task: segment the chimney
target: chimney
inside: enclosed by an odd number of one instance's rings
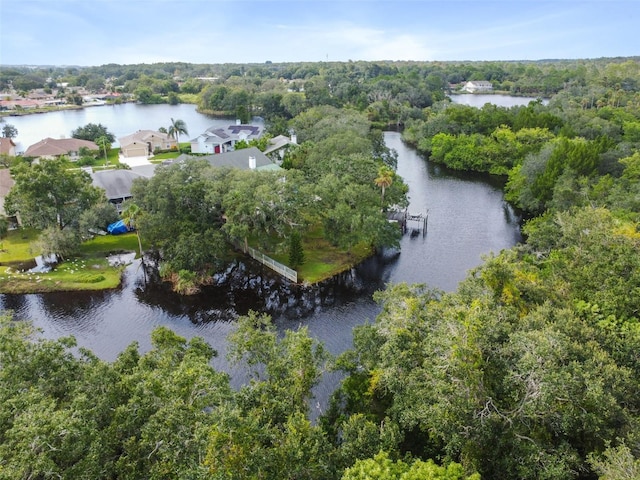
[[[292,133],[291,136],[291,143],[296,144],[297,144],[297,135],[294,133]]]
[[[249,159],[249,167],[251,170],[255,170],[256,168],[256,157],[252,156],[250,156]]]
[[[241,125],[241,121],[240,119],[236,119],[236,125]]]

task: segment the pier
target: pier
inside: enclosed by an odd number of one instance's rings
[[[428,218],[428,213],[418,213],[414,214],[410,213],[406,210],[394,210],[388,212],[387,217],[389,222],[397,223],[401,229],[403,233],[411,232],[411,235],[420,234],[425,237],[427,232]]]

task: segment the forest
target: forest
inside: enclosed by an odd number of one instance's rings
[[[213,171],[196,161],[165,168],[161,174],[137,186],[136,199],[149,214],[143,229],[172,262],[186,270],[217,259],[198,257],[192,238],[215,244],[217,232],[203,227],[219,224],[223,211],[238,238],[260,231],[284,238],[293,224],[323,225],[333,242],[347,249],[362,240],[374,245],[393,244],[393,237],[354,219],[379,218],[381,208],[401,201],[406,192],[399,177],[384,192],[375,181],[382,167],[394,170],[394,156],[380,147],[380,128],[394,127],[429,160],[454,169],[501,176],[505,183],[505,198],[522,212],[524,243],[488,257],[451,293],[422,285],[393,284],[374,295],[382,310],[375,322],[354,328],[353,348],[334,358],[302,327],[279,336],[269,316],[256,312],[240,317],[229,339],[229,359],[246,370],[250,380],[237,388],[209,363],[216,352],[200,339],[185,340],[164,327],[153,332],[151,350],[142,354],[134,343],[113,362],[104,362],[69,338],[45,341],[25,322],[15,322],[7,311],[0,325],[0,478],[377,479],[634,479],[640,476],[640,63],[637,58],[531,62],[369,62],[239,65],[166,64],[98,67],[27,72],[3,68],[0,81],[45,82],[51,78],[117,89],[147,101],[193,101],[204,112],[263,116],[272,136],[294,130],[301,142],[284,160],[286,181],[246,179],[241,172]],[[468,107],[448,101],[459,84],[473,79],[492,81],[495,91],[541,98],[522,107]],[[309,417],[313,386],[329,371],[344,375],[328,409],[317,419]],[[181,219],[166,237],[157,227],[169,218]],[[256,206],[247,199],[273,209],[247,223]],[[358,207],[349,204],[353,198],[366,199]]]

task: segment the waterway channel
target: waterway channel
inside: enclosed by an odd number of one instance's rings
[[[233,328],[235,315],[246,313],[249,309],[273,311],[279,329],[307,326],[311,335],[323,342],[330,352],[337,354],[351,347],[352,327],[374,320],[380,308],[372,299],[372,293],[390,282],[422,283],[447,291],[453,291],[469,270],[480,264],[483,256],[512,246],[520,240],[520,219],[503,199],[500,182],[495,179],[457,173],[432,164],[403,143],[399,132],[385,132],[385,143],[398,152],[398,172],[410,186],[410,213],[428,213],[427,235],[403,236],[400,255],[387,258],[375,258],[329,283],[309,290],[294,289],[262,267],[249,262],[235,266],[228,274],[237,278],[233,286],[213,287],[194,297],[180,297],[157,285],[146,285],[137,262],[126,268],[122,287],[114,291],[85,293],[65,293],[18,295],[0,295],[0,309],[12,309],[16,319],[30,320],[49,338],[74,335],[80,346],[90,349],[103,359],[111,361],[130,343],[138,342],[141,352],[150,349],[150,331],[159,326],[166,326],[185,337],[201,336],[220,353],[213,361],[214,367],[241,378],[242,372],[231,367],[225,359],[226,337]],[[197,113],[192,106],[180,106],[180,111],[171,106],[162,105],[154,110],[153,125],[170,118],[180,118],[186,121],[192,136],[207,128],[213,120]],[[91,121],[104,124],[114,132],[120,115]],[[133,104],[127,108],[132,116],[148,117],[148,110],[140,112]],[[74,128],[88,123],[84,117]],[[97,111],[104,108],[108,111],[112,107],[91,107]],[[26,121],[17,128],[25,130]],[[317,395],[324,397],[328,391]]]

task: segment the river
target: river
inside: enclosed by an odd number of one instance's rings
[[[386,145],[398,151],[398,172],[409,185],[410,213],[428,213],[427,235],[403,236],[400,254],[391,258],[372,259],[340,279],[307,292],[287,289],[270,273],[257,266],[237,266],[236,273],[245,283],[239,288],[211,288],[196,296],[184,298],[153,285],[145,285],[138,264],[133,264],[126,269],[122,287],[113,292],[0,295],[0,308],[14,310],[16,319],[30,319],[49,338],[74,335],[80,346],[90,349],[103,359],[111,361],[131,342],[138,342],[141,352],[150,349],[150,331],[159,326],[167,326],[183,337],[201,336],[221,354],[213,360],[213,367],[242,377],[242,371],[230,367],[225,358],[226,336],[233,328],[233,318],[252,309],[263,310],[280,287],[285,294],[279,301],[290,308],[283,313],[274,316],[279,329],[294,328],[303,325],[335,355],[351,347],[353,327],[374,320],[380,309],[370,295],[390,282],[422,283],[447,291],[453,291],[471,268],[480,264],[483,255],[509,248],[520,240],[519,218],[504,200],[499,182],[494,179],[458,173],[431,164],[403,143],[398,132],[385,132]],[[140,106],[129,104],[115,107],[91,107],[82,115],[76,112],[60,112],[7,119],[16,125],[22,138],[54,136],[54,131],[68,132],[89,122],[101,123],[118,136],[140,129],[167,125],[170,118],[180,118],[186,122],[191,136],[197,135],[218,120],[197,113],[193,105],[170,106],[166,105]],[[332,387],[326,387],[327,391],[318,395],[325,398]]]

